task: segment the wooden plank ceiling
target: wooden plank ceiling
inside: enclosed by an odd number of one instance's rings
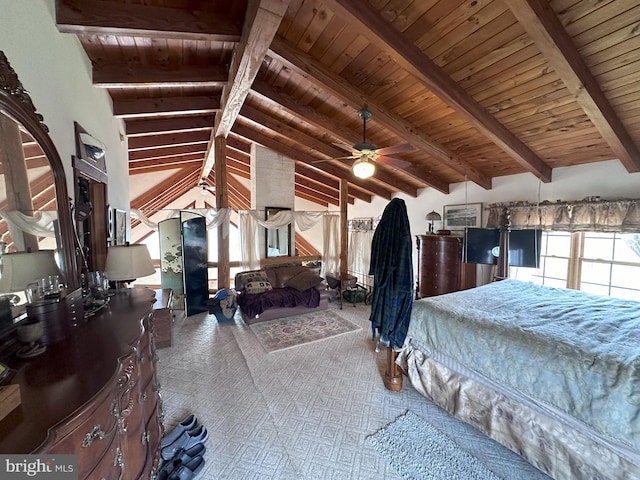
[[[131,175],[167,170],[167,181],[149,186],[148,192],[132,200],[132,207],[152,212],[176,200],[203,180],[215,185],[214,158],[226,158],[229,205],[237,209],[250,208],[249,192],[240,179],[250,178],[250,144],[258,143],[295,160],[295,195],[323,206],[338,205],[339,178],[348,180],[349,201],[391,197],[397,191],[414,197],[421,188],[434,188],[447,194],[450,184],[468,180],[490,190],[493,177],[528,172],[548,183],[554,168],[618,158],[629,172],[640,171],[640,8],[635,0],[471,0],[216,0],[56,0],[57,29],[77,35],[93,65],[93,84],[110,92],[115,115],[125,119]],[[350,170],[352,159],[331,160],[351,154],[338,144],[354,145],[364,139],[358,111],[365,107],[372,113],[365,139],[381,148],[410,143],[409,151],[392,155],[403,162],[378,163],[375,175],[367,180],[357,179]],[[226,137],[226,152],[215,157],[213,138]]]

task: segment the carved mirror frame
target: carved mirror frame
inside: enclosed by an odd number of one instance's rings
[[[60,253],[60,268],[63,274],[68,288],[75,289],[79,287],[79,276],[75,256],[75,245],[71,212],[64,168],[57,150],[49,134],[49,129],[43,121],[42,115],[38,114],[28,93],[23,87],[16,74],[6,57],[4,52],[0,51],[0,109],[4,111],[16,121],[22,125],[38,143],[48,159],[51,166],[55,189],[59,231],[57,247]]]

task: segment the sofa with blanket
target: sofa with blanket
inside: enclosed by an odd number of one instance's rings
[[[311,312],[328,308],[329,296],[324,279],[305,266],[300,265],[271,266],[262,270],[254,270],[237,273],[235,277],[235,288],[238,296],[237,301],[244,321],[248,324],[271,320]]]

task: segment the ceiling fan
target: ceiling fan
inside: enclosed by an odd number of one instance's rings
[[[200,193],[204,195],[208,194],[206,193],[208,192],[212,192],[210,193],[215,194],[215,186],[210,186],[203,177],[200,182],[197,186],[198,189],[200,189]]]
[[[375,171],[375,163],[378,162],[403,168],[411,165],[409,162],[388,156],[389,155],[407,152],[414,150],[414,147],[408,143],[396,145],[391,147],[379,148],[374,144],[366,141],[366,123],[372,116],[371,112],[364,108],[358,112],[359,116],[363,121],[363,137],[362,142],[352,146],[342,143],[334,143],[339,147],[352,152],[349,156],[335,158],[331,160],[353,159],[355,161],[352,166],[353,174],[360,178],[367,178],[373,175]]]

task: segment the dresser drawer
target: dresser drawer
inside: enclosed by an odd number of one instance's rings
[[[110,389],[92,402],[70,421],[61,427],[53,429],[53,443],[42,449],[48,453],[71,454],[78,454],[78,468],[79,478],[85,478],[93,470],[96,460],[106,455],[112,446],[117,435],[116,423],[117,417],[117,412],[115,393],[114,389]]]

